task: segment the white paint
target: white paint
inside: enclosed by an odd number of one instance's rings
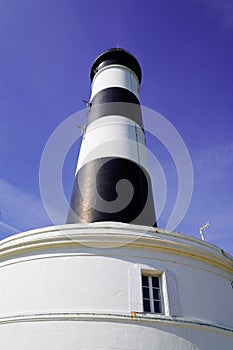
[[[166,301],[165,299],[166,305],[165,312],[167,315],[174,316],[181,316],[181,310],[180,306],[179,295],[177,287],[176,278],[175,274],[171,271],[167,270],[163,272],[163,284],[164,294],[166,297]]]
[[[12,236],[0,242],[0,348],[6,350],[25,350],[35,348],[46,350],[57,349],[132,349],[220,350],[233,350],[233,305],[232,301],[233,291],[230,283],[233,278],[233,258],[210,244],[186,235],[143,226],[109,222],[100,223],[65,225],[58,227],[42,228]],[[160,315],[131,314],[132,297],[131,288],[140,288],[139,273],[134,274],[134,278],[130,278],[130,270],[135,269],[146,271],[170,271],[176,280],[182,316],[177,318]],[[136,292],[140,296],[141,290]]]
[[[117,157],[129,159],[141,165],[149,174],[148,161],[148,151],[146,147],[144,134],[141,128],[133,121],[127,118],[119,116],[107,116],[98,119],[90,124],[87,128],[81,145],[77,167],[76,174],[80,168],[87,163],[95,159],[109,157]]]
[[[118,65],[110,65],[105,67],[104,67],[98,71],[94,77],[92,84],[92,92],[90,100],[92,100],[95,95],[102,90],[108,88],[115,87],[119,87],[124,88],[130,91],[139,99],[139,92],[140,86],[137,78],[134,72],[128,68],[124,66]]]
[[[221,350],[232,350],[232,337],[226,332],[214,332],[212,328],[202,327],[195,328],[187,325],[177,324],[173,323],[145,322],[128,318],[110,318],[107,314],[105,318],[100,318],[92,316],[92,318],[84,318],[71,320],[67,317],[60,320],[46,321],[13,323],[0,326],[0,343],[3,350],[29,350],[33,349],[44,350],[58,349],[63,350],[69,349],[74,350],[161,350]]]
[[[129,271],[130,295],[130,311],[133,312],[142,312],[143,310],[143,299],[142,292],[141,273],[141,269],[135,266],[136,267],[132,267]]]

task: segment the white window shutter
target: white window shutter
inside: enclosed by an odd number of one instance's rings
[[[136,267],[129,269],[130,289],[130,312],[143,312],[143,308],[142,291],[141,270],[141,269],[137,267]]]
[[[175,275],[172,271],[166,270],[164,273],[164,278],[166,286],[167,295],[168,311],[169,315],[173,316],[177,316],[177,317],[181,316],[181,309],[180,304],[179,297],[176,280],[176,276]]]

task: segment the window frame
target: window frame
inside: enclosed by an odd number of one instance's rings
[[[177,278],[176,274],[172,271],[167,269],[161,268],[160,269],[150,268],[147,266],[139,264],[135,264],[134,266],[129,269],[129,308],[130,312],[142,313],[150,315],[156,315],[156,317],[182,317],[180,298],[180,295],[177,283]],[[158,276],[160,279],[160,287],[162,306],[162,313],[153,313],[144,311],[143,298],[142,279],[142,275],[154,276]]]
[[[147,272],[143,272],[143,270],[142,269],[141,274],[142,299],[143,313],[147,313],[159,315],[163,315],[165,314],[163,296],[162,275],[160,274],[152,274]],[[144,302],[145,300],[149,300],[150,307],[150,311],[146,310],[145,311],[145,306]],[[143,295],[143,291],[145,288],[148,289],[149,294],[149,298],[145,298]],[[158,290],[159,292],[160,298],[155,300],[153,290]],[[143,277],[147,277],[148,279],[148,288],[147,285],[143,285]],[[153,286],[153,278],[157,278],[158,284],[158,288],[157,286]],[[160,312],[156,311],[154,306],[154,302],[156,302],[159,306]]]

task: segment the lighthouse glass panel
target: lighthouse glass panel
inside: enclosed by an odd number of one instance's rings
[[[156,276],[142,275],[142,282],[143,302],[143,308],[144,312],[161,314],[163,313],[162,308],[161,288],[160,285],[160,277]]]

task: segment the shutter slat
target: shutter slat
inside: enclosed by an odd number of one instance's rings
[[[176,280],[176,276],[175,275],[172,271],[166,270],[165,273],[166,284],[167,290],[168,300],[169,310],[169,314],[172,316],[181,316],[181,309],[180,304],[179,297]]]
[[[131,268],[129,272],[130,284],[130,311],[133,312],[141,312],[143,311],[142,296],[142,290],[141,273],[141,269],[137,267],[133,267],[135,268]]]

